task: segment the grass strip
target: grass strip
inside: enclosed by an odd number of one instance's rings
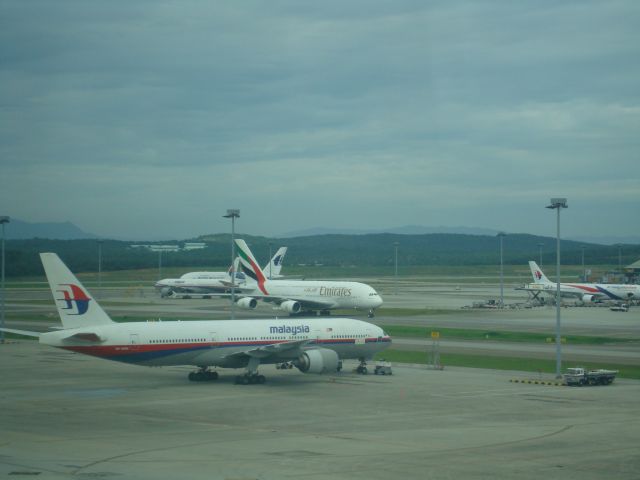
[[[504,331],[493,331],[474,329],[442,328],[435,326],[426,327],[395,325],[380,325],[390,337],[397,337],[431,339],[431,332],[439,332],[441,339],[481,340],[534,343],[555,343],[555,334],[550,332],[549,334],[541,333]],[[618,343],[627,343],[640,342],[639,338],[627,338],[623,339],[611,337],[567,335],[562,337],[564,343],[576,345],[598,345]]]
[[[554,360],[533,359],[512,357],[471,355],[440,353],[440,363],[445,366],[450,366],[499,370],[509,370],[540,373],[554,374],[556,365]],[[428,354],[423,351],[410,351],[389,349],[376,355],[375,359],[385,359],[392,362],[403,363],[428,364]],[[640,379],[640,366],[613,364],[606,363],[606,366],[585,362],[578,365],[588,369],[602,368],[618,370],[620,378]],[[567,366],[578,366],[573,363]]]

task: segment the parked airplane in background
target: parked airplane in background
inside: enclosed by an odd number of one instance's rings
[[[168,278],[157,281],[155,285],[163,298],[175,294],[182,294],[187,297],[190,294],[206,296],[217,293],[228,292],[233,286],[231,280],[231,268],[226,272],[219,271],[217,272],[190,272],[183,275],[179,278]],[[282,262],[288,247],[280,247],[264,269],[272,269],[273,278],[281,278],[280,272],[282,267]],[[239,260],[237,257],[234,262],[235,282],[236,287],[245,283],[246,278],[244,273],[239,268]],[[255,307],[255,302],[247,302],[253,304],[253,307],[247,304],[242,306],[250,308]]]
[[[603,300],[619,300],[640,299],[640,285],[622,284],[571,283],[564,283],[560,282],[560,294],[565,297],[569,296],[578,298],[585,302],[595,302]],[[526,285],[525,289],[533,293],[535,298],[540,293],[545,293],[555,297],[557,289],[557,283],[549,280],[544,274],[538,265],[533,261],[528,261],[534,281],[534,283]]]
[[[237,294],[241,299],[237,301],[242,306],[248,306],[248,300],[254,300],[258,299],[275,304],[280,309],[290,313],[295,314],[305,311],[319,311],[323,314],[327,314],[332,309],[368,309],[371,318],[374,310],[384,303],[378,293],[370,286],[359,282],[341,281],[276,280],[267,279],[244,240],[238,239],[236,243],[241,266],[243,271],[248,278],[245,284],[237,289]]]
[[[282,268],[282,264],[287,251],[288,247],[280,247],[274,256],[270,260],[268,264],[263,269],[267,275],[271,274],[270,278],[281,278],[282,276],[280,273]],[[229,280],[231,272],[231,268],[225,272],[220,271],[216,272],[197,271],[185,273],[179,278],[184,279],[216,279]],[[237,262],[234,270],[238,271]],[[244,280],[244,275],[242,277]]]
[[[189,374],[189,381],[215,380],[219,375],[208,368],[212,366],[226,368],[246,368],[246,373],[236,377],[236,384],[264,383],[266,377],[258,374],[258,365],[290,362],[305,373],[335,372],[341,369],[342,359],[359,358],[363,369],[366,360],[389,346],[392,340],[378,326],[358,320],[342,318],[214,321],[159,321],[114,323],[55,253],[41,253],[41,258],[64,329],[45,333],[3,328],[5,332],[35,337],[43,344],[106,359],[149,366],[192,365],[200,368]]]

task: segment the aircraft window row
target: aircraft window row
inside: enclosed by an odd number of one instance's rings
[[[228,339],[230,340],[228,341],[246,341],[257,340],[257,337],[233,337]]]
[[[150,340],[150,343],[156,344],[177,343],[189,343],[206,342],[206,338],[199,338],[197,339],[162,339]]]
[[[332,338],[337,339],[346,339],[363,338],[367,338],[367,335],[361,335],[332,335],[331,339]]]

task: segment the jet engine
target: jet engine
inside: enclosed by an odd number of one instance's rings
[[[598,302],[598,297],[594,295],[586,294],[582,296],[581,300],[586,303],[593,303]]]
[[[338,369],[340,364],[340,360],[337,353],[332,350],[321,348],[305,351],[294,363],[299,370],[304,373],[309,373],[320,374],[330,372],[336,372]]]
[[[279,306],[279,308],[289,313],[296,313],[300,312],[301,308],[301,306],[299,302],[291,300],[289,300],[282,302]]]
[[[249,309],[255,309],[257,305],[257,300],[254,298],[249,297],[245,297],[236,301],[236,305],[240,307],[240,308]]]
[[[160,289],[160,292],[161,298],[165,298],[173,295],[174,293],[174,291],[169,287],[164,287]]]

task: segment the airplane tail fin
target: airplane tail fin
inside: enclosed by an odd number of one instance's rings
[[[279,277],[282,266],[283,260],[286,253],[288,247],[280,247],[276,253],[267,265],[263,270],[269,278]]]
[[[75,328],[98,325],[104,325],[114,323],[95,300],[90,297],[87,291],[73,274],[55,253],[41,253],[40,257],[57,307],[60,318],[64,328]]]
[[[534,281],[534,283],[542,284],[547,283],[552,283],[545,275],[535,261],[529,261],[529,264]]]
[[[236,239],[235,242],[238,249],[238,257],[239,257],[243,272],[250,278],[257,282],[260,289],[266,294],[264,288],[265,276],[248,246],[244,240],[240,239]]]

